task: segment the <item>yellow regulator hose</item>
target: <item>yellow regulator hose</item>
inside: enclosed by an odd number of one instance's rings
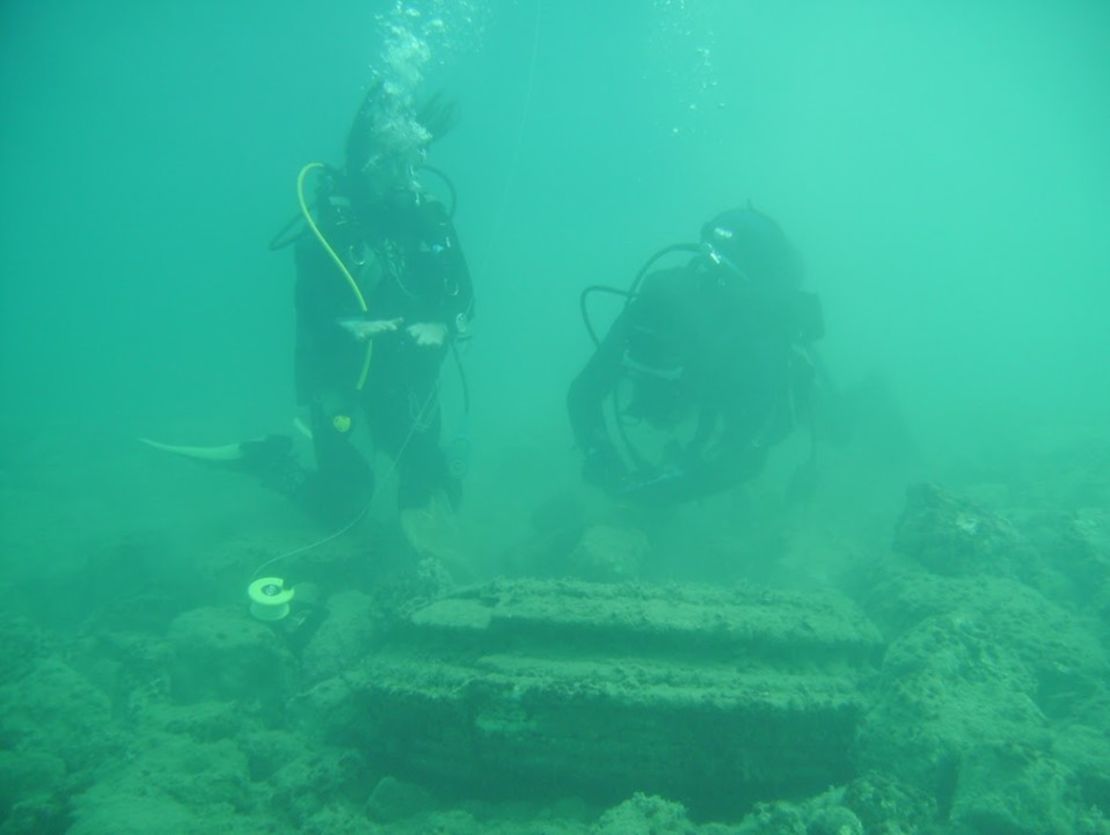
[[[301,210],[307,224],[319,242],[344,276],[354,295],[362,312],[368,312],[368,307],[361,291],[349,270],[319,229],[308,207],[304,193],[304,182],[309,172],[315,169],[324,169],[324,164],[314,161],[304,166],[299,173],[297,180],[297,195]],[[367,338],[364,361],[356,385],[356,390],[362,391],[367,378],[373,351],[373,341]]]

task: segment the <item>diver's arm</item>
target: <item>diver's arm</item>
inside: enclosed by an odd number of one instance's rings
[[[722,492],[754,477],[763,467],[767,454],[766,447],[750,440],[742,441],[738,439],[714,446],[706,455],[692,454],[683,463],[656,472],[627,488],[626,495],[638,501],[666,504],[692,500]]]
[[[418,347],[438,347],[443,345],[447,338],[449,330],[446,324],[439,322],[416,322],[406,327],[406,331]]]
[[[404,324],[404,319],[400,317],[390,319],[378,319],[374,320],[368,319],[353,318],[341,320],[337,323],[357,341],[362,342],[386,334],[394,333]]]
[[[689,490],[693,496],[707,495],[727,490],[756,476],[764,466],[768,452],[767,446],[751,436],[748,431],[732,434],[727,428],[721,440],[707,455],[692,466],[688,474]]]
[[[623,357],[627,340],[627,328],[626,315],[622,314],[616,320],[585,366],[572,382],[568,392],[567,405],[571,425],[577,445],[587,452],[600,444],[609,442],[603,412],[603,401],[614,389],[620,377]]]
[[[469,335],[469,325],[473,307],[473,299],[468,270],[460,252],[458,260],[448,266],[448,275],[445,281],[444,294],[436,311],[418,321],[409,324],[406,330],[418,346],[429,347],[438,347],[451,340],[466,339]]]

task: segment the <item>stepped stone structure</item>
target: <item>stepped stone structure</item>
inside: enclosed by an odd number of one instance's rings
[[[493,582],[454,593],[415,610],[382,651],[345,676],[344,714],[369,746],[398,776],[495,795],[576,794],[605,802],[639,791],[658,793],[707,812],[773,797],[802,796],[851,778],[850,749],[864,705],[858,684],[881,648],[877,630],[853,605],[840,597],[739,589],[524,579]]]

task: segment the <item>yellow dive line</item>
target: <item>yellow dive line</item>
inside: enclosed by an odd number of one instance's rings
[[[346,266],[320,231],[311,214],[304,196],[304,181],[309,172],[317,168],[324,169],[324,164],[317,162],[313,162],[304,166],[299,173],[297,180],[297,195],[301,210],[306,222],[319,242],[337,266],[345,278],[355,296],[361,311],[365,313],[368,309],[365,299],[355,280]],[[364,360],[356,385],[356,390],[362,390],[366,381],[372,356],[373,340],[367,339]]]

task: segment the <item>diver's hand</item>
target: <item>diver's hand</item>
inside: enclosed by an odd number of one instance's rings
[[[420,322],[408,326],[406,330],[419,347],[437,347],[443,344],[447,334],[447,328],[445,324],[434,322]]]
[[[689,487],[688,473],[677,467],[667,467],[661,470],[643,471],[635,473],[620,491],[620,496],[641,504],[667,504],[679,501],[683,498]]]
[[[379,335],[383,333],[394,332],[403,324],[403,318],[384,320],[372,320],[350,319],[341,320],[339,324],[353,336],[357,341],[362,342]]]

